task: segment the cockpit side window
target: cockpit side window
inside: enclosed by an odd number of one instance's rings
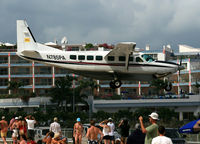
[[[154,59],[149,55],[146,54],[142,55],[142,57],[145,61],[150,62],[154,61]]]
[[[136,62],[143,62],[143,61],[140,57],[136,57]]]

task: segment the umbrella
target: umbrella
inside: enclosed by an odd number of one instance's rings
[[[196,120],[195,120],[188,123],[179,129],[179,132],[182,133],[188,133],[195,134],[200,132],[200,119]]]

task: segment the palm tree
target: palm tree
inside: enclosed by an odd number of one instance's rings
[[[79,82],[81,90],[81,94],[85,93],[86,94],[89,96],[94,96],[95,94],[95,88],[96,90],[99,86],[96,81],[90,78],[88,79],[80,80]]]
[[[200,94],[200,85],[197,81],[196,79],[196,83],[195,86],[199,91]]]
[[[19,94],[20,90],[24,90],[23,89],[22,87],[25,85],[21,82],[14,81],[10,81],[9,80],[7,89],[12,91],[12,94]]]
[[[57,103],[57,109],[60,109],[65,110],[65,108],[67,105],[67,104],[71,102],[72,91],[71,86],[72,88],[72,83],[73,77],[69,76],[65,76],[67,77],[62,77],[58,80],[55,81],[55,86],[50,89],[49,95],[50,95],[52,99],[50,100],[54,103]],[[65,102],[65,107],[64,105]]]
[[[160,90],[161,90],[165,88],[167,84],[167,81],[166,81],[162,79],[155,79],[152,81],[151,82],[150,86],[156,87],[155,88],[156,92],[159,96]]]

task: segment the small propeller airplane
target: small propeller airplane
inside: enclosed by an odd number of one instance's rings
[[[122,42],[117,44],[112,50],[108,51],[66,51],[47,46],[36,42],[36,41],[30,29],[27,24],[25,20],[17,20],[17,55],[27,60],[34,61],[45,64],[59,67],[66,68],[69,72],[84,76],[89,77],[100,80],[111,80],[110,87],[114,89],[119,88],[122,84],[121,80],[127,80],[150,81],[157,78],[164,77],[168,75],[176,72],[179,70],[185,69],[180,65],[175,63],[163,61],[156,61],[150,56],[140,52],[136,47],[136,43],[132,42]],[[168,91],[172,89],[168,85],[165,89]]]

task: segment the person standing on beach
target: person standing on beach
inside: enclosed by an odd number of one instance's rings
[[[104,137],[103,135],[104,144],[110,144],[110,139],[109,132],[111,131],[109,126],[107,125],[108,121],[109,120],[105,120],[101,122],[100,121],[99,127],[100,125],[103,129],[103,133]]]
[[[50,124],[50,131],[54,133],[55,134],[56,133],[60,133],[61,135],[61,128],[59,123],[58,122],[58,118],[56,117],[54,117],[54,122]]]
[[[115,139],[114,134],[115,126],[113,122],[112,118],[108,118],[108,124],[107,124],[110,128],[110,130],[109,134],[111,143],[114,144],[115,143]]]
[[[2,120],[0,121],[1,129],[1,137],[3,140],[4,144],[7,144],[6,140],[8,128],[8,124],[6,120],[5,121],[5,116],[2,116]]]
[[[34,117],[30,115],[26,117],[25,116],[26,123],[27,121],[28,129],[28,137],[32,137],[34,141],[35,134],[34,131],[34,126],[36,123],[36,121]]]
[[[90,126],[92,127],[88,128],[86,136],[88,139],[88,144],[98,144],[98,135],[100,134],[101,135],[100,142],[102,140],[103,136],[103,134],[99,128],[95,127],[95,121],[93,120],[90,121]]]
[[[159,126],[158,130],[159,136],[155,137],[154,139],[153,137],[152,144],[173,144],[171,139],[170,138],[165,136],[165,127],[163,126]]]
[[[123,119],[123,121],[122,119],[118,126],[120,128],[121,140],[121,144],[126,144],[127,143],[127,139],[129,135],[130,124],[129,126],[128,121],[127,119]]]
[[[75,137],[75,144],[81,144],[82,141],[83,127],[81,123],[81,119],[79,118],[77,118],[77,122],[74,124],[73,135],[74,139]]]
[[[158,114],[154,112],[150,114],[149,117],[149,121],[151,124],[151,125],[145,128],[143,122],[143,117],[141,116],[140,115],[139,120],[142,132],[146,134],[145,139],[145,144],[151,144],[153,138],[158,136],[158,129],[157,120],[159,120],[158,118]]]

